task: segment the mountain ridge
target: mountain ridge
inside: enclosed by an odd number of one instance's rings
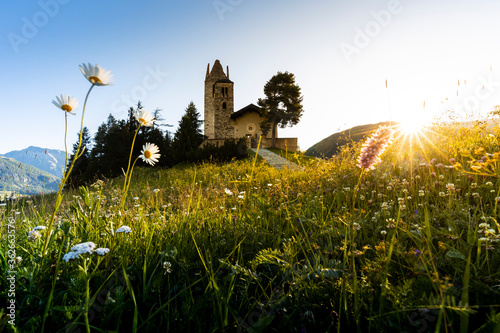
[[[57,191],[59,184],[60,180],[61,179],[50,173],[36,168],[36,167],[22,163],[14,159],[0,155],[0,193],[14,192],[20,194],[37,194]]]
[[[29,165],[46,172],[50,173],[59,178],[61,178],[65,166],[66,156],[65,151],[56,149],[44,148],[34,146],[30,146],[21,150],[16,150],[0,155],[5,157],[12,158],[17,161],[27,165]]]

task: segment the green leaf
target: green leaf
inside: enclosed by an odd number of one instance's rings
[[[446,256],[450,258],[454,258],[461,259],[465,261],[466,260],[465,256],[461,253],[455,250],[451,250],[446,253]]]

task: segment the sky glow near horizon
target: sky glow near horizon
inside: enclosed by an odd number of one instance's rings
[[[500,4],[489,1],[460,1],[445,0],[440,2],[408,0],[378,1],[219,0],[211,1],[102,1],[48,0],[19,2],[7,0],[0,4],[2,25],[0,44],[2,87],[0,94],[3,120],[0,124],[0,154],[33,146],[64,150],[64,113],[51,104],[56,95],[67,94],[78,98],[80,105],[76,116],[68,116],[68,150],[76,140],[84,98],[90,85],[77,67],[82,63],[96,63],[114,74],[113,86],[94,88],[89,97],[84,123],[93,134],[110,113],[119,119],[125,118],[128,109],[140,99],[146,110],[162,109],[163,123],[175,126],[168,130],[174,133],[188,103],[193,101],[203,118],[204,81],[207,64],[219,59],[224,69],[229,66],[231,79],[235,85],[235,111],[262,98],[264,85],[278,71],[294,73],[303,95],[304,114],[298,125],[278,131],[280,137],[298,137],[300,149],[304,150],[335,132],[358,125],[389,120],[400,121],[412,117],[431,116],[450,109],[456,117],[465,119],[465,114],[484,114],[500,103],[500,27],[497,23],[500,16]]]

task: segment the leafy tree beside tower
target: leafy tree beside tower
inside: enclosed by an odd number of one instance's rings
[[[279,72],[268,81],[264,87],[264,93],[266,97],[258,100],[258,104],[264,117],[267,119],[261,123],[262,131],[266,133],[271,129],[272,137],[272,146],[275,147],[276,143],[276,127],[284,128],[287,126],[291,126],[295,125],[299,122],[303,112],[301,89],[295,82],[295,78],[293,73],[285,72]]]

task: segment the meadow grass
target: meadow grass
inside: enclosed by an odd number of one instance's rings
[[[482,332],[500,331],[500,262],[497,209],[499,193],[499,131],[477,122],[469,126],[445,125],[431,127],[417,137],[399,136],[388,149],[375,169],[363,172],[356,166],[360,145],[347,146],[329,160],[311,160],[300,157],[302,170],[276,170],[254,157],[221,165],[205,164],[164,169],[135,167],[124,208],[120,207],[124,177],[102,181],[74,190],[66,190],[52,229],[39,230],[40,236],[28,235],[36,226],[46,226],[53,209],[55,197],[48,195],[21,200],[2,208],[2,249],[6,249],[6,224],[13,220],[16,226],[17,277],[16,292],[17,306],[16,327],[19,332],[75,332],[89,330],[96,332]],[[66,261],[61,259],[75,244],[92,242],[111,251],[101,257],[95,253]],[[6,253],[2,251],[2,285],[6,285]],[[50,232],[46,259],[42,261],[45,234]],[[116,232],[121,226],[129,226],[132,233]],[[0,328],[9,319],[2,313]]]

